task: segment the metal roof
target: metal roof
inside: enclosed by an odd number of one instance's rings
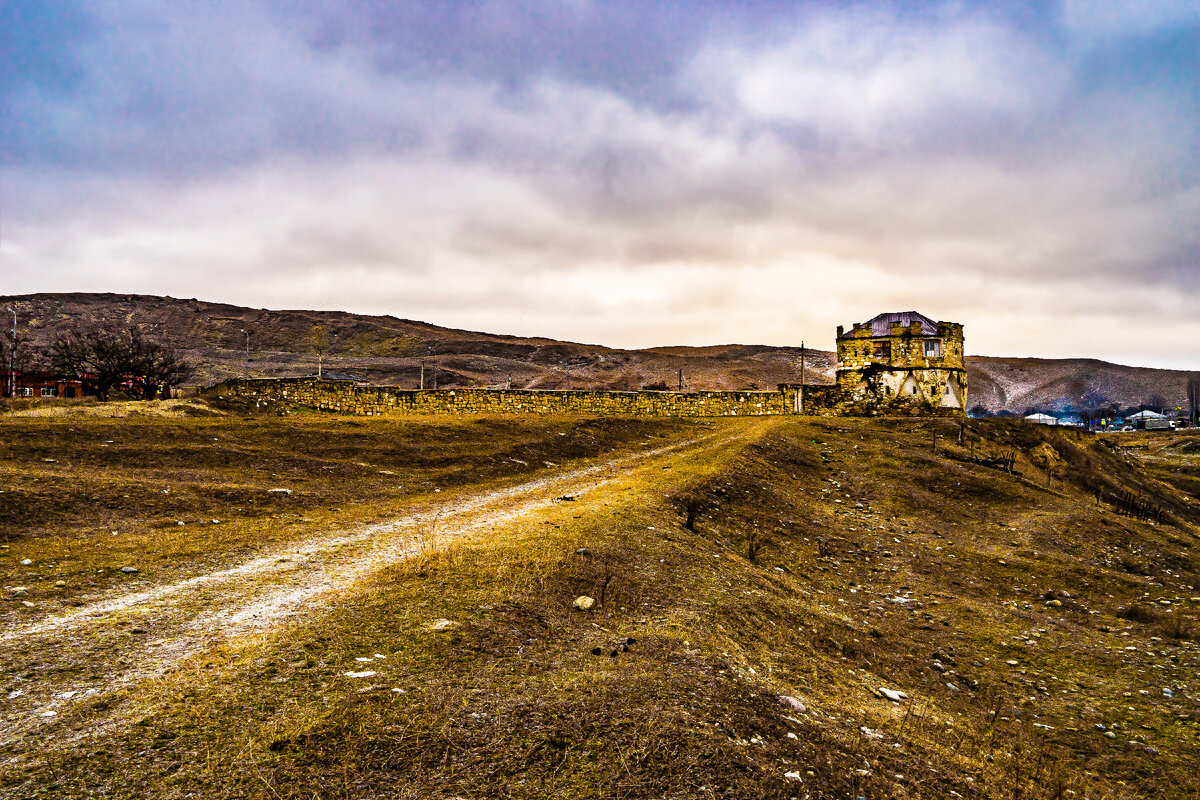
[[[937,335],[938,331],[937,322],[915,311],[906,311],[904,312],[891,312],[880,314],[865,323],[871,327],[871,336],[885,336],[890,334],[892,323],[898,323],[906,329],[914,322],[920,322],[922,335]],[[851,335],[852,331],[847,331],[846,335]]]

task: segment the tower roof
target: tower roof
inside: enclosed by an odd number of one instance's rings
[[[903,312],[891,312],[879,314],[864,324],[871,327],[871,336],[885,336],[889,334],[893,323],[899,323],[902,327],[907,328],[914,322],[919,322],[921,326],[921,334],[926,335],[937,335],[938,331],[937,322],[915,311],[905,311]],[[843,335],[847,336],[852,335],[852,330]]]

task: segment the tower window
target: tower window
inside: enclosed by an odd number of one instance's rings
[[[878,342],[873,343],[873,351],[872,355],[875,360],[890,360],[891,356],[891,343],[887,341]]]
[[[936,340],[925,341],[924,346],[924,354],[926,358],[936,358],[941,356],[941,342]]]

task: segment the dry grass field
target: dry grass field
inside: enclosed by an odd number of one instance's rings
[[[4,416],[0,421],[0,571],[5,599],[0,620],[0,795],[7,797],[520,798],[1072,798],[1200,797],[1200,619],[1200,437],[1124,433],[1108,439],[1002,421],[884,420],[360,419],[181,405],[155,413]],[[1123,490],[1165,511],[1161,523],[1119,517],[1096,493]]]

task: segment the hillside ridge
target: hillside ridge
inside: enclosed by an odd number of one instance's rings
[[[736,343],[701,346],[667,345],[633,350],[535,337],[465,330],[406,318],[325,310],[251,308],[227,303],[139,294],[70,292],[2,296],[0,302],[17,309],[20,323],[43,346],[58,322],[84,320],[132,321],[149,326],[197,365],[196,382],[207,384],[246,373],[258,377],[294,377],[316,373],[316,354],[308,344],[314,327],[321,324],[331,336],[323,367],[335,375],[374,383],[416,388],[421,383],[423,361],[426,386],[505,386],[548,389],[583,388],[631,390],[646,388],[701,390],[770,389],[780,383],[799,382],[800,348]],[[1062,359],[968,355],[969,404],[995,412],[1021,413],[1031,408],[1066,411],[1086,406],[1150,404],[1173,408],[1184,404],[1186,371],[1123,365],[1092,358]],[[832,384],[837,358],[831,350],[805,348],[805,381]],[[245,331],[250,330],[248,365]]]

